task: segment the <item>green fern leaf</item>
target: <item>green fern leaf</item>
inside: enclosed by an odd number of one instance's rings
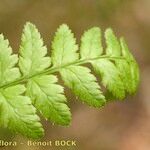
[[[57,78],[54,76],[44,76],[41,75],[39,76],[28,79],[27,84],[27,95],[30,96],[35,106],[41,113],[44,117],[54,122],[55,123],[63,125],[68,125],[70,122],[70,113],[69,109],[65,103],[66,99],[64,95],[62,95],[63,93],[63,88],[60,86],[56,84]],[[33,76],[37,73],[44,70],[46,68],[50,66],[50,58],[45,56],[47,53],[47,48],[43,46],[43,42],[39,33],[35,26],[28,22],[25,26],[22,37],[22,41],[20,49],[20,56],[21,54],[19,61],[20,68],[22,72],[24,75]]]
[[[118,69],[116,67],[109,59],[109,56],[107,59],[105,58],[93,60],[90,60],[95,70],[99,75],[102,80],[102,83],[106,89],[113,93],[113,97],[114,96],[120,99],[124,98],[125,95],[124,86],[121,80]],[[100,29],[95,27],[87,31],[83,36],[81,42],[81,52],[80,50],[81,58],[83,59],[100,57],[103,52],[102,44],[101,39],[101,33]],[[113,56],[114,53],[120,54],[120,53],[116,48],[114,45],[116,45],[114,38],[112,41],[112,36],[113,35],[109,36],[109,32],[107,30],[106,35],[106,40],[107,46],[108,44],[107,51],[108,55]],[[108,35],[110,38],[110,39],[107,37]],[[118,52],[113,52],[116,51]]]
[[[47,56],[47,49],[44,45],[40,34],[35,26],[31,23],[27,23],[24,28],[19,51],[19,61],[16,54],[12,54],[12,50],[9,46],[8,40],[4,40],[3,35],[0,35],[0,126],[8,128],[15,132],[30,138],[41,138],[44,134],[40,119],[36,113],[36,109],[40,112],[45,119],[61,125],[69,125],[71,120],[71,115],[64,92],[64,88],[58,83],[58,79],[55,73],[60,73],[62,79],[65,85],[70,88],[73,92],[82,102],[94,107],[101,107],[109,101],[107,100],[122,99],[128,94],[133,94],[136,92],[139,82],[139,69],[136,61],[130,52],[125,40],[122,37],[119,41],[111,29],[107,29],[105,33],[106,46],[106,50],[103,48],[100,28],[96,27],[90,29],[83,34],[81,41],[80,51],[78,53],[78,46],[73,34],[67,25],[64,24],[59,27],[52,43],[52,57]],[[88,67],[88,62],[92,65],[96,73],[100,78],[101,82],[99,85],[96,78]],[[102,84],[105,89],[101,88]]]
[[[99,86],[96,81],[96,78],[91,74],[89,69],[85,67],[81,66],[70,66],[66,68],[61,70],[61,75],[65,83],[68,87],[72,89],[75,94],[76,95],[84,102],[91,106],[98,107],[99,107],[105,104],[105,97],[103,96]]]
[[[110,29],[108,29],[105,35],[108,47],[107,46],[107,53],[109,53],[108,51],[112,51],[109,49],[114,49],[115,53],[114,53],[110,56],[121,56],[125,58],[121,60],[115,60],[115,64],[120,73],[120,77],[124,85],[125,91],[131,94],[135,93],[136,89],[137,89],[139,77],[139,73],[137,64],[135,60],[129,51],[127,46],[123,38],[122,40],[121,38],[120,43],[117,39],[114,34],[112,30]]]
[[[57,31],[53,42],[52,43],[52,62],[54,66],[60,66],[65,65],[69,63],[74,62],[78,60],[78,54],[75,52],[78,50],[78,46],[76,45],[76,41],[74,37],[73,33],[71,33],[71,31],[68,27],[68,26],[64,24],[60,26]]]
[[[129,51],[128,47],[124,39],[122,38],[121,37],[120,42],[123,56],[125,57],[127,61],[123,60],[122,61],[122,67],[120,64],[120,72],[122,72],[122,80],[124,80],[124,83],[128,93],[130,94],[134,94],[136,92],[139,82],[139,69],[136,61]],[[124,67],[124,71],[123,69]],[[119,67],[119,64],[118,65]]]
[[[4,127],[7,127],[13,131],[17,133],[20,133],[25,136],[32,138],[38,138],[42,136],[43,136],[43,130],[42,126],[40,122],[39,123],[40,119],[36,114],[36,110],[31,103],[31,100],[26,96],[21,96],[21,94],[25,92],[25,87],[22,85],[17,85],[8,88],[0,92],[0,106],[1,110],[0,117],[0,125]]]
[[[12,50],[10,46],[9,48],[9,44],[8,40],[4,40],[4,39],[3,35],[0,35],[0,85],[3,85],[13,81],[20,77],[20,73],[18,68],[16,67],[14,67],[18,60],[18,58],[16,54],[12,55]]]
[[[100,28],[96,27],[94,27],[90,29],[84,33],[81,39],[81,43],[80,54],[82,59],[87,59],[96,58],[96,57],[101,55],[103,53],[103,49],[101,41],[101,32]]]
[[[39,121],[40,121],[39,117],[36,114],[36,109],[32,106],[30,98],[26,96],[21,96],[25,91],[25,87],[22,85],[17,84],[19,85],[16,85],[4,88],[1,88],[0,93],[0,126],[2,127],[6,127],[10,129],[15,132],[20,133],[25,136],[33,138],[38,138],[42,136],[43,136],[43,130],[42,126]],[[20,77],[20,73],[18,67],[14,67],[18,60],[18,59],[17,55],[12,55],[12,50],[9,46],[8,40],[4,40],[4,39],[3,35],[0,35],[0,85],[2,86],[7,83],[11,82],[19,78]]]
[[[24,76],[30,76],[35,74],[41,71],[50,66],[50,57],[45,57],[45,56],[47,53],[47,49],[44,45],[43,47],[43,41],[41,38],[40,34],[34,25],[30,23],[26,23],[25,27],[24,28],[22,37],[21,42],[20,50],[19,51],[20,55],[19,58],[19,65],[20,69]]]
[[[27,95],[28,95],[32,98],[33,102],[33,103],[38,110],[41,111],[42,115],[46,118],[54,122],[55,123],[63,125],[68,125],[70,124],[71,116],[69,109],[65,103],[66,103],[66,99],[64,95],[63,94],[63,87],[60,87],[62,86],[56,84],[57,80],[56,76],[50,75],[45,75],[41,76],[35,77],[27,83]]]
[[[77,96],[84,102],[85,102],[90,105],[93,106],[97,107],[102,105],[105,103],[105,99],[100,90],[100,88],[96,82],[96,78],[91,74],[89,69],[84,67],[72,65],[73,66],[65,67],[62,69],[60,71],[62,78],[67,86],[72,89],[76,96]],[[54,65],[55,66],[57,62],[59,66],[61,65],[65,65],[78,60],[78,53],[76,53],[77,49],[73,35],[67,25],[62,25],[58,30],[55,36],[52,47],[53,47],[52,56],[52,61]]]
[[[119,75],[119,72],[115,65],[110,61],[106,59],[102,59],[100,60],[94,61],[92,64],[95,70],[100,76],[101,79],[102,77],[102,83],[107,90],[113,94],[113,96],[119,99],[125,98],[124,97],[125,95],[124,86]]]

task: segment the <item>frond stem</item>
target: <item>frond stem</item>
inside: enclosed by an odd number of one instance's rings
[[[53,68],[53,66],[49,68],[45,69],[45,70],[33,75],[28,76],[24,76],[12,82],[5,84],[1,86],[0,85],[0,89],[4,88],[8,88],[8,87],[16,85],[22,83],[26,82],[30,79],[37,76],[42,75],[51,74],[57,72],[61,71],[60,70],[72,65],[80,65],[84,64],[89,63],[92,61],[100,59],[107,59],[111,60],[120,59],[126,59],[123,56],[119,57],[113,57],[106,55],[102,55],[104,56],[99,56],[94,58],[84,59],[80,59],[77,61],[73,62],[63,65],[55,67],[55,65]]]

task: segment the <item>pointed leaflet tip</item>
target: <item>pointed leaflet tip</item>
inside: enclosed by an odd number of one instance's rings
[[[23,26],[27,27],[25,26],[32,27],[36,28],[36,27],[33,23],[29,22],[25,22],[27,23]]]
[[[105,33],[105,38],[111,34],[114,34],[114,31],[110,28],[108,28],[106,29],[104,35]]]
[[[67,24],[63,23],[63,24],[58,27],[60,28],[64,28],[69,29],[69,26]]]
[[[0,40],[4,40],[4,36],[1,32],[0,36]]]

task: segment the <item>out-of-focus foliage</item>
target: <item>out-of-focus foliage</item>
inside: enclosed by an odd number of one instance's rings
[[[113,16],[114,13],[118,11],[117,10],[121,8],[123,5],[127,3],[127,1],[125,0],[94,0],[96,4],[98,10],[100,10],[99,13],[100,17],[107,21],[107,19],[108,19],[112,16]],[[131,0],[130,3],[134,1],[135,0]]]

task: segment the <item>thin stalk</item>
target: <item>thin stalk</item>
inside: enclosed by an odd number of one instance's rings
[[[36,74],[22,77],[12,82],[5,84],[1,86],[0,85],[0,89],[3,88],[8,88],[8,87],[16,85],[22,83],[26,82],[30,79],[37,76],[41,75],[50,74],[57,72],[58,72],[62,69],[63,69],[72,65],[80,65],[88,63],[95,60],[102,59],[108,59],[112,60],[119,59],[126,59],[123,57],[112,57],[105,55],[97,57],[94,58],[86,59],[80,59],[77,61],[73,62],[63,65],[57,67],[53,67],[53,66],[44,70],[45,71],[42,71]]]

